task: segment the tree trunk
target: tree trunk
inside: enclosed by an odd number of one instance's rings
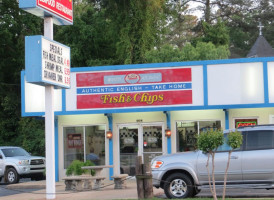
[[[228,158],[227,166],[226,169],[224,179],[223,192],[222,199],[224,200],[225,199],[226,187],[227,176],[228,170],[230,164],[230,160],[232,151],[229,151]]]
[[[214,160],[215,156],[215,152],[213,152],[212,155],[212,175],[213,189],[213,196],[214,200],[217,200],[216,188],[215,183],[215,173],[214,175],[215,167]]]
[[[210,190],[213,196],[212,184],[211,186],[211,180],[209,168],[209,163],[210,155],[212,154],[208,153],[208,157],[206,166],[208,174],[208,179]]]
[[[205,21],[208,23],[210,23],[210,12],[211,14],[210,9],[210,0],[206,0],[205,7]]]

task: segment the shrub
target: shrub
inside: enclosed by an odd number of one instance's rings
[[[80,169],[82,168],[80,167],[87,166],[94,166],[95,164],[89,160],[88,160],[85,162],[77,160],[74,160],[69,166],[66,171],[66,175],[68,176],[75,175],[81,175],[85,173],[88,173],[89,170]],[[95,171],[94,170],[90,170],[91,175],[93,176],[95,175]]]

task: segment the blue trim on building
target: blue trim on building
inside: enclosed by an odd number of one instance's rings
[[[269,96],[268,81],[268,71],[267,62],[264,61],[263,64],[263,70],[264,86],[264,101],[265,103],[269,103]]]
[[[203,66],[203,78],[204,94],[203,93],[204,97],[204,105],[207,106],[208,106],[208,83],[207,70],[207,66],[205,63]]]
[[[113,165],[113,139],[109,139],[109,165]],[[112,114],[105,114],[106,117],[107,115],[109,128],[113,133],[113,119]],[[111,175],[112,177],[114,173],[113,172],[113,168],[110,168],[109,171],[109,179],[112,180]]]
[[[255,108],[274,107],[274,103],[262,103],[260,104],[245,104],[225,105],[218,105],[210,106],[212,105],[206,106],[192,106],[164,107],[146,108],[142,108],[122,109],[106,109],[75,111],[64,111],[66,112],[61,111],[57,111],[56,110],[55,115],[72,115],[91,114],[95,114],[116,113],[120,113],[141,112],[162,112],[163,110],[170,111],[174,111],[195,110],[199,110],[220,109],[234,109],[251,108]],[[38,116],[42,116],[46,114],[43,112],[31,112],[29,113],[23,112],[21,117]]]
[[[225,129],[229,129],[229,111],[226,109],[222,110],[225,112]]]
[[[164,111],[164,112],[166,115],[167,124],[167,128],[171,130],[171,121],[170,112],[168,111]],[[171,154],[172,150],[172,148],[171,137],[167,137],[167,153],[170,154]]]
[[[25,71],[21,71],[21,116],[25,116],[26,112],[25,111],[25,82],[24,78],[25,74]]]
[[[62,112],[65,112],[66,110],[66,90],[64,89],[62,89]]]
[[[54,123],[55,129],[55,181],[58,182],[59,180],[59,147],[58,132],[59,134],[58,129],[58,117],[55,117]]]

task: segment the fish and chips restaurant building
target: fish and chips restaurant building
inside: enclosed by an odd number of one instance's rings
[[[274,123],[274,57],[258,58],[200,61],[112,66],[71,68],[70,77],[71,85],[70,89],[55,89],[54,99],[55,119],[55,151],[56,181],[61,180],[65,175],[66,169],[72,161],[77,159],[82,161],[91,160],[97,165],[113,165],[113,168],[105,169],[104,174],[110,178],[113,174],[126,173],[130,175],[135,175],[135,159],[138,154],[143,157],[144,162],[148,162],[154,157],[160,155],[194,150],[196,142],[195,135],[205,130],[217,128],[226,129],[237,128],[241,126]],[[44,87],[25,82],[25,71],[21,71],[22,95],[22,116],[44,116],[45,106],[45,91]]]

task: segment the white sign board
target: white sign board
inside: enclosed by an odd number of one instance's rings
[[[25,61],[26,71],[26,78],[27,82],[28,82],[40,85],[53,85],[64,88],[70,88],[70,48],[57,42],[47,39],[42,36],[27,36],[26,39]]]

